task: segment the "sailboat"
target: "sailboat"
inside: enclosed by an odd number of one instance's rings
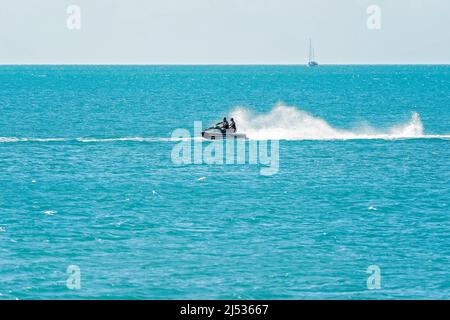
[[[313,67],[318,66],[318,64],[315,60],[314,55],[314,48],[312,46],[312,42],[310,38],[309,49],[309,54],[308,67]]]

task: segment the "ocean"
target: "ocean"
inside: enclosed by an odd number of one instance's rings
[[[0,66],[0,299],[450,299],[450,66],[430,66],[321,66],[313,69],[301,66]],[[225,117],[234,117],[239,131],[250,138],[243,145],[266,142],[279,159],[275,171],[269,175],[260,174],[266,163],[176,163],[172,152],[180,143],[200,144],[203,149],[221,142],[202,141],[193,133],[196,121],[206,128]],[[192,138],[181,140],[172,139],[175,130],[192,133]]]

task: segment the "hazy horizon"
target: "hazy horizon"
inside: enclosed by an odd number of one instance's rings
[[[248,64],[240,63],[195,63],[197,64],[191,63],[145,63],[147,64],[139,63],[0,63],[0,66],[303,66],[308,67],[307,64],[295,63],[246,63]],[[339,64],[327,63],[321,63],[320,66],[450,66],[450,63],[352,63]]]
[[[450,3],[443,0],[399,0],[394,2],[386,0],[349,0],[345,1],[327,0],[305,1],[289,0],[122,0],[18,0],[2,4],[0,14],[0,65],[303,65],[307,63],[309,44],[308,39],[312,38],[318,62],[323,65],[450,65],[450,19]],[[80,9],[80,29],[69,29],[66,22],[73,15],[67,10],[73,4]],[[373,15],[373,11],[367,9],[374,5],[380,9],[379,28],[371,29],[366,24]]]

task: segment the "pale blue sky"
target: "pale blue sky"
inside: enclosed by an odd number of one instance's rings
[[[3,0],[0,5],[0,64],[61,63],[146,64],[306,64],[308,49],[308,38],[312,37],[315,45],[317,61],[324,64],[381,63],[437,63],[450,64],[450,0],[211,0]],[[81,7],[81,31],[71,31],[66,28],[67,8],[71,3]],[[381,7],[381,31],[369,30],[366,25],[367,17],[366,9],[371,3]]]

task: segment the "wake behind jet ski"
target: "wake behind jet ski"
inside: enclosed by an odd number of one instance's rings
[[[202,137],[209,140],[228,139],[247,139],[246,135],[241,133],[237,133],[236,125],[233,118],[231,118],[231,123],[228,123],[226,116],[222,122],[217,123],[215,126],[205,129],[202,133]]]

